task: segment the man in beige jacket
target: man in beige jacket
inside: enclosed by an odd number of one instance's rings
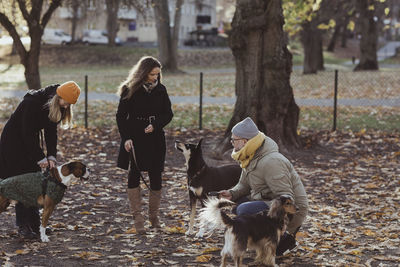
[[[232,158],[240,164],[242,168],[242,173],[238,184],[229,190],[224,190],[219,192],[219,196],[225,198],[230,199],[238,203],[236,211],[237,215],[244,214],[253,214],[269,208],[269,204],[272,199],[281,195],[288,195],[292,196],[299,210],[292,218],[287,228],[287,232],[282,237],[277,249],[277,256],[281,255],[286,251],[296,247],[295,235],[305,219],[308,211],[308,204],[307,195],[301,180],[290,161],[279,152],[277,143],[259,131],[257,127],[251,118],[247,117],[232,128],[231,142],[234,148],[232,154]]]

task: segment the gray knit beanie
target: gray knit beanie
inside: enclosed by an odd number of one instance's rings
[[[256,136],[259,132],[259,131],[256,125],[250,117],[245,118],[245,119],[238,123],[232,128],[231,132],[235,135],[246,139],[250,139]]]

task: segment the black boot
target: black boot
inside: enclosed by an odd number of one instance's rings
[[[31,226],[32,231],[37,234],[40,235],[40,225],[33,225],[35,226]],[[48,226],[45,231],[46,235],[51,235],[52,233],[52,228]]]
[[[19,226],[18,231],[19,236],[24,239],[35,239],[39,237],[39,235],[38,235],[32,231],[32,229],[27,225],[22,225],[24,226]]]
[[[286,233],[284,233],[284,234],[280,240],[276,250],[276,256],[282,256],[287,251],[289,251],[295,248],[297,245],[295,238],[293,235]]]

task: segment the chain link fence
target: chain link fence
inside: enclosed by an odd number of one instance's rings
[[[335,84],[335,71],[322,71],[315,74],[303,75],[299,69],[292,72],[291,79],[291,84],[296,101],[300,108],[299,130],[348,130],[359,131],[365,129],[371,129],[387,131],[400,131],[400,78],[399,71],[395,69],[387,69],[379,71],[368,71],[358,72],[338,70]],[[172,101],[175,116],[169,127],[180,127],[191,128],[195,126],[208,129],[225,128],[228,124],[233,111],[235,100],[235,77],[234,69],[212,70],[205,72],[201,84],[199,72],[194,71],[183,74],[165,74],[162,81],[166,86]],[[119,84],[125,80],[128,70],[124,69],[92,69],[85,69],[74,72],[62,73],[58,72],[42,73],[42,85],[62,82],[68,80],[75,80],[83,89],[87,87],[88,91],[87,99],[82,93],[81,100],[76,106],[75,116],[79,125],[98,126],[106,124],[115,124],[115,115],[119,98],[116,93]],[[5,120],[11,114],[12,109],[7,113],[7,105],[2,104],[2,116]],[[335,85],[337,90],[336,109],[335,106]],[[202,83],[202,94],[200,99],[200,89]]]
[[[388,131],[400,131],[400,76],[396,70],[354,72],[337,70],[335,71],[325,71],[309,75],[304,75],[298,71],[294,71],[291,76],[291,83],[296,101],[300,108],[299,130],[347,130],[360,131],[364,129],[370,129]],[[197,124],[199,128],[213,129],[226,127],[231,116],[235,102],[234,87],[235,76],[233,72],[223,72],[219,73],[195,73],[183,75],[169,75],[165,77],[164,82],[167,87],[172,101],[175,114],[171,127],[192,127]],[[115,102],[119,99],[116,93],[118,85],[127,77],[120,75],[92,75],[88,79],[88,86],[92,94],[88,96],[103,101]],[[113,108],[109,106],[103,114],[91,116],[94,110],[88,112],[89,122],[95,120],[106,120],[108,112],[113,116],[113,109],[117,109],[115,103]],[[115,117],[109,117],[108,122],[112,121]],[[82,124],[85,119],[81,117]]]
[[[337,130],[335,129],[343,130],[347,129],[358,131],[365,129],[370,129],[390,131],[395,131],[400,130],[400,76],[398,70],[385,70],[383,71],[365,71],[361,72],[343,71],[336,71],[337,79],[335,82],[335,71],[325,71],[310,75],[304,75],[295,72],[291,77],[291,83],[297,103],[301,109],[301,113],[299,125],[300,129]],[[335,86],[337,88],[336,105],[335,109]]]

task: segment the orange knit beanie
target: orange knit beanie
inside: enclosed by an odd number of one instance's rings
[[[58,87],[56,91],[58,95],[59,96],[70,104],[74,104],[76,103],[81,91],[79,86],[73,81],[69,81],[62,84]]]

